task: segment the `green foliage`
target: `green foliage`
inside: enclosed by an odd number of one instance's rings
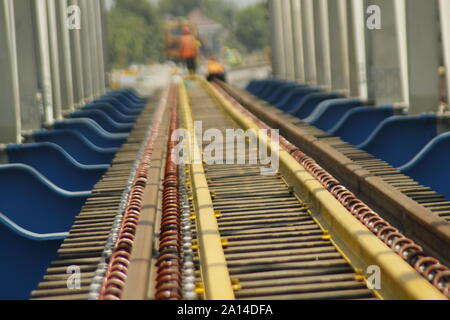
[[[198,8],[207,16],[221,24],[230,32],[225,44],[234,47],[251,51],[262,49],[267,46],[268,42],[267,29],[267,10],[264,4],[256,5],[243,9],[239,11],[232,2],[221,0],[159,0],[159,7],[162,14],[167,16],[178,17],[187,16],[193,9]]]
[[[250,52],[257,50],[260,50],[268,46],[269,42],[268,32],[269,34],[267,12],[265,5],[259,4],[242,9],[237,15],[236,36],[238,41],[244,45]]]
[[[217,0],[204,0],[203,5],[201,9],[203,13],[207,16],[223,25],[227,29],[233,32],[235,28],[234,24],[236,16],[237,10],[233,4],[229,1]]]
[[[110,57],[113,67],[123,68],[132,63],[147,63],[161,60],[163,55],[162,28],[157,9],[151,3],[146,0],[116,0],[115,6],[110,11],[108,17],[108,39],[110,50]]]
[[[264,5],[256,5],[245,8],[239,11],[231,2],[222,0],[159,0],[156,5],[148,0],[115,0],[115,4],[108,14],[108,39],[110,50],[110,58],[114,67],[124,68],[133,63],[147,63],[157,61],[162,61],[165,56],[163,38],[163,18],[168,16],[175,17],[187,16],[193,9],[198,8],[207,16],[220,23],[230,32],[225,44],[229,46],[249,51],[249,52],[262,49],[268,45],[267,11]]]
[[[159,0],[159,9],[162,14],[169,15],[173,17],[180,17],[187,16],[190,12],[196,8],[202,7],[204,0],[181,0],[183,1],[177,0]]]

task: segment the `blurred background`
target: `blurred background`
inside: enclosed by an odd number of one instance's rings
[[[161,78],[173,71],[173,66],[181,66],[179,56],[179,40],[183,26],[188,26],[199,40],[199,72],[205,74],[206,59],[212,55],[218,56],[221,62],[225,64],[231,82],[242,87],[249,79],[255,77],[255,73],[262,78],[270,73],[269,24],[267,0],[106,0],[109,58],[112,69],[113,87],[132,85],[142,90],[151,90],[154,85],[161,82]],[[158,80],[152,80],[157,75]]]

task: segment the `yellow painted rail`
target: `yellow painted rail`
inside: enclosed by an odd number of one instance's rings
[[[201,274],[205,292],[204,293],[205,299],[210,300],[233,300],[235,299],[231,281],[228,270],[215,213],[202,162],[202,159],[195,135],[193,125],[193,119],[188,94],[183,82],[179,84],[179,100],[184,127],[190,133],[188,145],[189,145],[189,165],[194,207],[196,215],[197,232],[199,251]]]
[[[364,270],[371,266],[378,266],[381,271],[381,288],[375,293],[385,299],[432,300],[446,300],[445,296],[417,272],[405,261],[373,234],[361,223],[330,193],[300,164],[287,152],[280,148],[279,152],[280,160],[280,172],[287,183],[292,186],[296,194],[311,205],[316,211],[313,215],[322,225],[328,228],[332,237],[340,239],[337,243],[346,256],[350,257],[353,265]],[[213,86],[202,79],[196,78],[207,91],[213,99],[219,103],[222,107],[242,128],[247,130],[252,129],[258,132],[258,137],[263,146],[271,149],[271,140],[265,133],[260,131],[258,126],[248,117],[234,106],[217,91]]]

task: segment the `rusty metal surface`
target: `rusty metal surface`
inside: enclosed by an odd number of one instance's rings
[[[129,267],[137,229],[143,206],[144,195],[148,180],[149,172],[156,140],[160,133],[160,129],[167,105],[167,98],[164,94],[162,99],[153,117],[150,130],[144,140],[143,149],[137,160],[137,165],[132,185],[128,195],[127,202],[117,237],[115,241],[110,259],[106,270],[105,277],[100,293],[99,299],[104,300],[118,300],[122,298]]]
[[[160,226],[159,245],[159,253],[156,264],[157,272],[155,294],[155,299],[160,300],[180,300],[182,297],[182,255],[181,232],[181,214],[179,188],[179,175],[176,154],[172,151],[178,142],[172,139],[173,132],[178,128],[178,117],[177,92],[174,90],[171,97],[171,104],[169,130],[169,138],[167,146],[163,186],[162,213]]]
[[[157,251],[159,229],[161,211],[162,187],[167,139],[167,130],[169,119],[169,113],[166,113],[160,128],[160,132],[154,146],[151,165],[149,169],[147,186],[144,192],[143,204],[134,242],[134,246],[131,254],[127,277],[122,297],[123,300],[143,300],[152,299],[153,293],[155,255]]]

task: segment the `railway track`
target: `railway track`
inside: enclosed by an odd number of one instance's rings
[[[222,90],[195,77],[188,89],[181,83],[166,90],[158,104],[146,108],[127,141],[117,154],[110,168],[94,189],[58,252],[58,259],[51,264],[43,280],[32,294],[33,299],[149,299],[166,300],[225,299],[445,299],[449,286],[445,279],[445,268],[393,228],[324,171],[317,170],[313,162],[283,138],[279,142],[280,169],[276,174],[262,175],[272,164],[257,162],[262,148],[276,149],[263,129],[268,126],[246,111]],[[203,154],[211,141],[198,144],[194,121],[201,121],[203,133],[212,129],[226,138],[222,142],[230,142],[226,132],[238,129],[255,131],[246,140],[245,156],[242,163],[212,163]],[[173,133],[183,127],[189,134],[181,163],[175,151],[178,142]],[[78,267],[82,278],[78,287],[68,286],[71,276],[67,268]],[[231,144],[222,144],[213,154],[235,155],[234,135]],[[365,215],[369,220],[359,217],[353,209]],[[370,273],[379,270],[374,282]]]
[[[32,293],[32,299],[83,300],[100,298],[102,287],[109,271],[108,262],[113,261],[118,249],[117,243],[120,239],[124,218],[127,219],[128,204],[133,192],[138,169],[142,166],[142,157],[148,156],[148,150],[144,147],[153,140],[158,133],[159,122],[165,107],[164,103],[157,105],[151,103],[143,111],[126,142],[120,149],[113,160],[109,169],[94,187],[91,197],[87,200],[80,213],[76,218],[67,238],[66,238],[58,251],[58,258],[51,263],[42,281]],[[70,280],[71,275],[78,271],[80,278],[79,283]],[[126,258],[124,262],[127,267],[129,262]]]
[[[270,176],[260,176],[263,165],[247,164],[206,164],[190,169],[192,195],[191,204],[196,227],[192,234],[194,247],[198,252],[194,259],[197,293],[201,293],[200,297],[208,299],[372,299],[406,295],[411,288],[376,290],[368,289],[366,274],[361,267],[365,264],[357,258],[357,253],[341,249],[348,246],[335,230],[330,231],[333,226],[317,212],[317,202],[314,206],[309,196],[296,191],[296,187],[286,179],[286,172]],[[192,132],[192,121],[202,121],[203,130],[214,129],[223,132],[241,127],[226,114],[203,86],[198,85],[189,89],[185,99],[181,98],[181,108],[184,112],[184,125]],[[409,273],[422,284],[417,273],[397,260],[388,262],[385,267],[394,262],[396,271],[381,271],[387,273]],[[342,207],[331,205],[335,212],[327,212],[332,216],[341,213]],[[383,254],[399,256],[383,247]],[[393,274],[395,286],[402,286]],[[218,153],[227,153],[225,147]]]
[[[261,176],[261,165],[206,165],[205,169],[209,187],[215,196],[212,201],[215,210],[221,212],[218,221],[220,237],[227,240],[224,251],[230,277],[238,279],[240,288],[235,293],[236,299],[329,299],[346,298],[350,299],[373,298],[374,295],[361,280],[344,257],[333,244],[326,233],[314,220],[309,213],[307,205],[292,194],[281,176]],[[222,113],[203,89],[196,88],[189,91],[194,119],[202,122],[205,130],[213,128],[221,130],[225,135],[225,130],[239,127]],[[257,149],[250,152],[256,153]]]
[[[280,133],[287,138],[304,152],[309,155],[347,187],[375,209],[404,233],[418,242],[428,251],[448,265],[450,261],[450,250],[442,250],[450,246],[450,202],[443,196],[403,174],[385,162],[333,136],[271,106],[248,93],[237,90],[221,82],[221,87],[255,115],[274,128],[280,129]]]

